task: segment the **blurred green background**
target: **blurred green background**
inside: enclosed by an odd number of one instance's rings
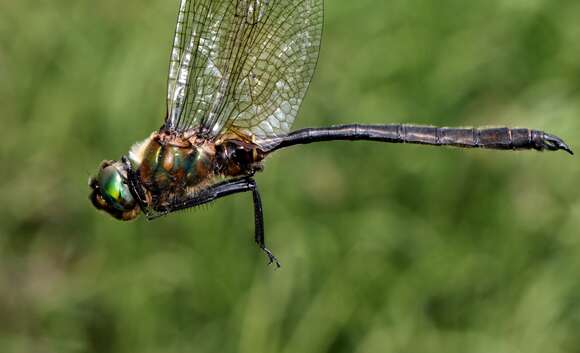
[[[251,195],[236,195],[199,210],[179,213],[156,221],[119,222],[91,207],[87,182],[103,159],[115,159],[162,124],[167,64],[178,1],[120,1],[24,0],[0,4],[0,201],[0,352],[414,352],[580,352],[580,162],[564,153],[505,152],[346,142],[311,145],[282,151],[271,157],[257,180],[263,196],[267,241],[284,266],[275,272],[253,243]],[[580,147],[580,3],[576,0],[426,0],[360,1],[326,1],[325,27],[318,70],[294,127],[322,126],[339,123],[418,123],[454,126],[503,125],[537,128],[562,136],[574,147]]]

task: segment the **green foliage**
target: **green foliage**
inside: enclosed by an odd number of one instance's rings
[[[332,143],[300,147],[273,155],[257,178],[265,206],[267,241],[284,266],[275,272],[253,243],[251,195],[237,195],[195,212],[184,212],[156,221],[119,222],[91,208],[87,180],[102,159],[115,159],[160,126],[164,113],[165,77],[177,1],[24,1],[7,1],[0,5],[0,164],[0,338],[0,352],[394,352],[578,352],[580,345],[580,164],[564,153],[470,151],[367,143]],[[400,122],[445,125],[511,125],[547,130],[564,138],[574,147],[580,146],[580,2],[573,0],[418,0],[368,1],[331,0],[326,3],[325,29],[318,70],[295,127],[318,126],[349,122],[374,123]]]

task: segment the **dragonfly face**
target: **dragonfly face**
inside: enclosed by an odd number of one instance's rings
[[[121,220],[130,220],[136,218],[139,214],[139,208],[137,203],[130,191],[127,182],[127,171],[126,167],[123,163],[115,161],[103,161],[100,167],[96,178],[92,177],[89,181],[89,185],[92,189],[90,199],[96,208],[105,211],[114,217]]]
[[[134,146],[128,156],[119,161],[104,161],[97,176],[89,181],[92,191],[90,198],[95,207],[121,220],[135,219],[141,210],[149,220],[176,211],[211,202],[219,198],[242,192],[252,192],[255,218],[255,240],[272,263],[277,260],[265,246],[261,200],[253,175],[262,169],[262,160],[275,150],[293,145],[335,140],[358,140],[508,150],[564,150],[572,154],[571,148],[556,136],[525,128],[452,128],[398,124],[380,125],[363,125],[355,124],[290,131],[312,78],[318,58],[323,20],[323,0],[277,0],[273,1],[207,0],[180,0],[170,59],[166,94],[167,112],[162,128],[143,142]]]

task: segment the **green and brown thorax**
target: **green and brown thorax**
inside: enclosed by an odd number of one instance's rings
[[[198,137],[194,134],[183,134],[175,135],[165,132],[156,132],[144,141],[133,146],[129,154],[132,167],[140,182],[144,192],[147,204],[156,208],[186,197],[215,183],[228,178],[254,174],[263,168],[261,162],[266,155],[252,141],[246,141],[236,135],[222,136],[214,140],[206,140]]]

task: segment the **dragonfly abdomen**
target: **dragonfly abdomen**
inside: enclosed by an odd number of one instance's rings
[[[408,143],[441,146],[449,146],[471,148],[481,148],[507,150],[515,150],[532,149],[540,151],[547,150],[551,151],[560,150],[573,154],[569,146],[560,138],[542,131],[523,128],[509,128],[505,127],[489,128],[458,128],[400,124],[378,125],[351,124],[334,126],[326,128],[308,128],[295,131],[284,137],[271,138],[265,144],[274,146],[264,152],[269,153],[281,148],[299,144],[337,140],[346,140],[353,141],[358,140],[377,141],[391,143]]]

